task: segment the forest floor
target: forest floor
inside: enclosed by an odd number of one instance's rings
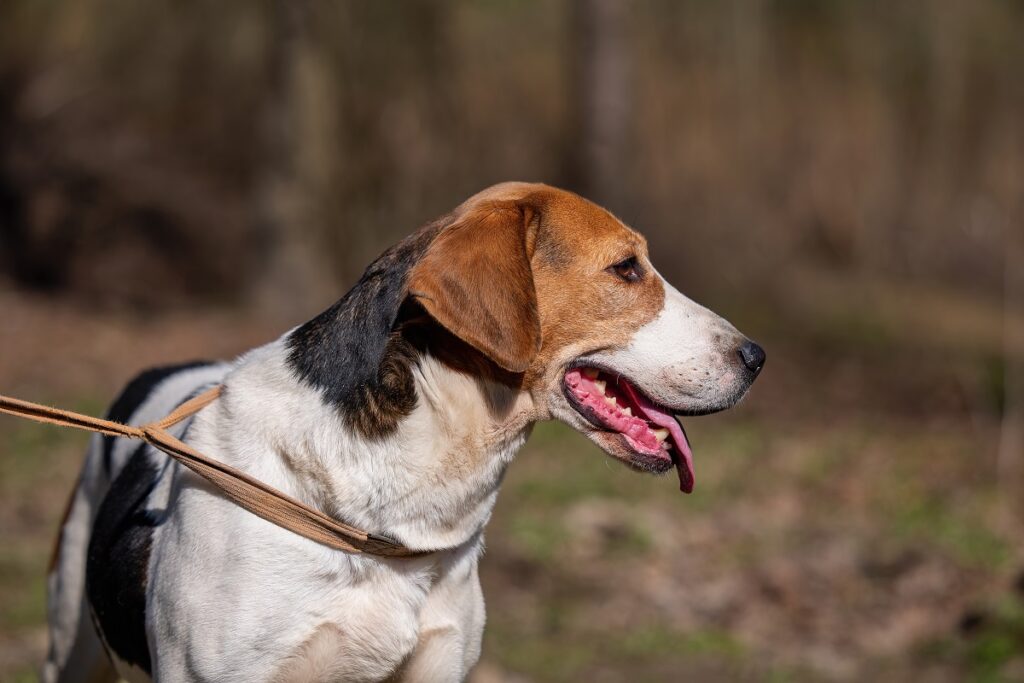
[[[747,400],[729,413],[684,421],[695,450],[698,488],[690,497],[679,493],[675,477],[649,478],[616,465],[583,438],[558,424],[540,424],[507,476],[488,534],[481,575],[489,613],[482,660],[473,683],[525,681],[902,681],[1024,681],[1024,538],[1010,502],[1016,495],[998,475],[1002,357],[994,341],[1000,320],[976,321],[986,308],[968,304],[943,311],[943,333],[906,333],[904,323],[936,297],[911,295],[902,316],[899,297],[884,297],[890,308],[855,304],[822,312],[811,305],[771,315],[718,306],[768,348],[767,368]],[[98,414],[126,380],[142,367],[200,357],[229,357],[275,336],[295,321],[266,321],[239,311],[159,315],[93,314],[76,307],[0,290],[0,392]],[[45,651],[45,570],[60,513],[77,474],[87,438],[76,432],[0,418],[0,681],[32,681]]]

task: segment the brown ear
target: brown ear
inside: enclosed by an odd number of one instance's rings
[[[526,371],[540,347],[541,335],[530,258],[536,227],[534,211],[510,201],[481,203],[458,214],[452,224],[443,228],[412,271],[408,283],[409,293],[446,329],[484,354],[504,369],[517,373]]]

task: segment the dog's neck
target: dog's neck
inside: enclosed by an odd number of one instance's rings
[[[410,363],[416,394],[415,407],[386,435],[368,436],[355,429],[338,407],[324,400],[323,391],[301,380],[288,362],[287,337],[244,355],[225,382],[226,390],[215,415],[216,442],[226,445],[233,463],[334,517],[371,532],[389,535],[415,549],[452,548],[478,537],[490,515],[506,467],[527,438],[536,415],[529,393],[484,377],[455,370],[426,352]]]

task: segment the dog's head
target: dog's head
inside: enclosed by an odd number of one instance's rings
[[[437,232],[409,272],[406,292],[442,327],[518,379],[521,388],[531,394],[540,418],[555,417],[582,433],[609,454],[636,469],[661,473],[678,464],[681,488],[689,492],[693,486],[692,454],[676,415],[706,414],[730,407],[742,397],[760,371],[765,359],[764,351],[720,317],[683,296],[660,276],[651,263],[644,238],[605,210],[571,193],[540,184],[504,183],[473,196],[434,228]]]

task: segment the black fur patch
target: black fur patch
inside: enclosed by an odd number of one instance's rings
[[[194,361],[179,364],[152,368],[141,373],[131,380],[111,406],[107,414],[107,419],[117,422],[126,423],[137,409],[163,380],[176,373],[213,364],[208,361]],[[109,477],[112,467],[112,453],[117,437],[111,436],[103,436],[102,462],[105,474]]]
[[[145,502],[159,476],[157,464],[146,456],[144,445],[136,449],[112,484],[99,509],[91,535],[86,566],[86,590],[96,623],[110,649],[122,659],[150,673],[151,663],[145,629],[145,595],[147,572],[154,522],[144,510]],[[148,369],[134,378],[114,401],[107,413],[108,419],[126,423],[160,383],[177,373],[211,365],[209,361],[195,361]],[[109,476],[112,466],[112,454],[116,437],[104,436],[102,457],[105,471]]]
[[[91,536],[86,564],[86,591],[96,624],[110,650],[121,659],[151,674],[151,659],[146,637],[145,620],[146,585],[154,522],[145,509],[145,503],[158,478],[158,465],[145,453],[147,445],[142,445],[133,454],[114,482],[100,507]]]
[[[290,364],[303,380],[323,391],[326,400],[340,409],[351,427],[372,438],[378,438],[394,430],[399,420],[412,412],[417,404],[411,366],[415,356],[413,348],[396,328],[407,294],[407,281],[410,271],[445,224],[444,218],[417,232],[390,249],[369,266],[357,284],[337,303],[293,332],[288,339]]]

